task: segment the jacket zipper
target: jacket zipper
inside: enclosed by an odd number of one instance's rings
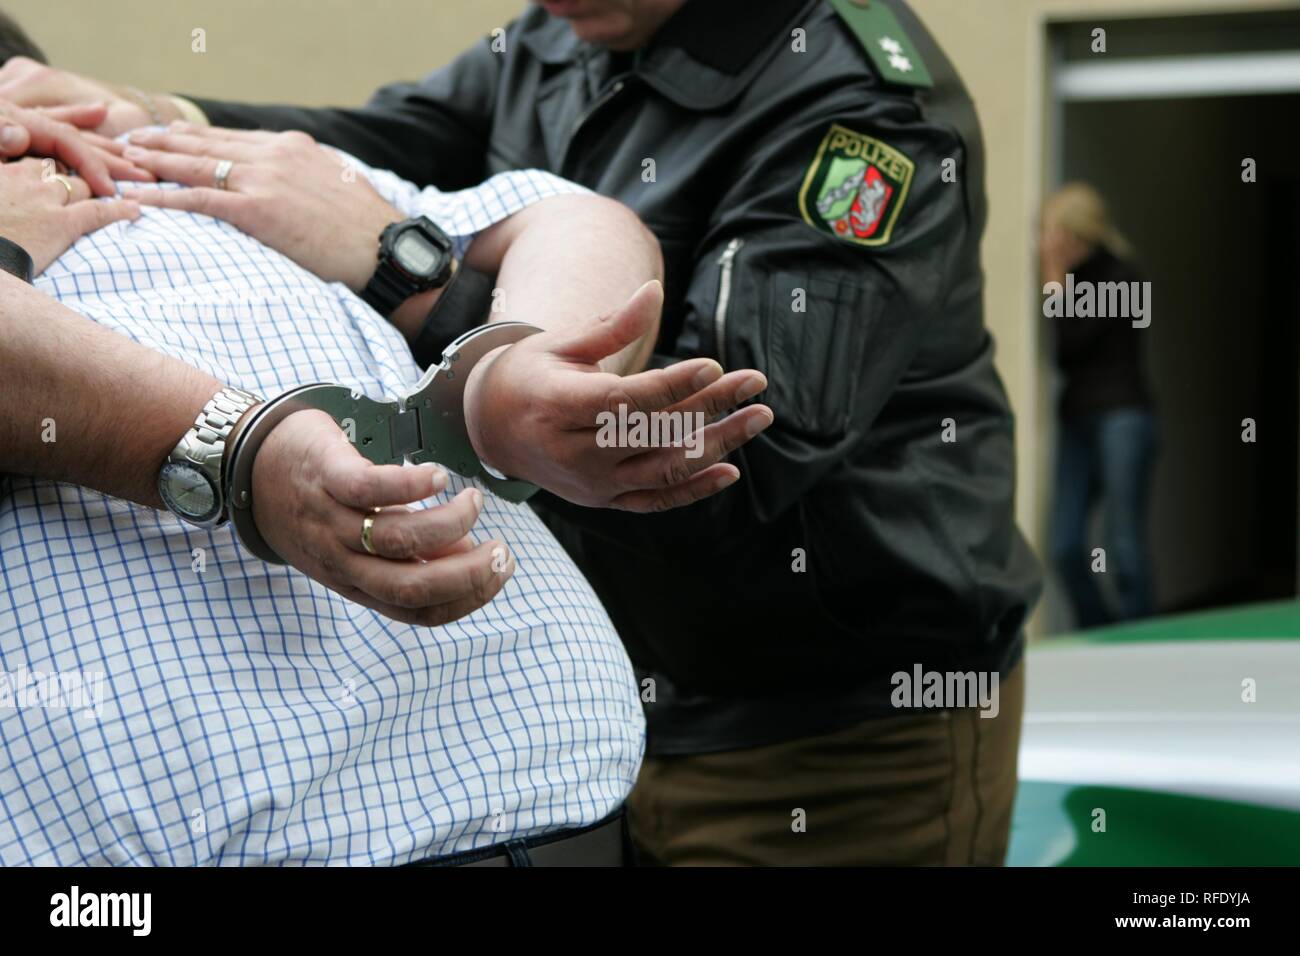
[[[620,93],[626,87],[626,81],[620,79],[613,83],[611,87],[595,101],[583,112],[575,122],[570,133],[570,143],[588,120],[592,118],[601,108]]]
[[[714,319],[715,346],[720,364],[726,369],[726,347],[725,343],[726,319],[731,295],[732,275],[736,256],[744,244],[744,239],[737,237],[730,241],[718,259],[718,263],[721,267],[718,296]]]

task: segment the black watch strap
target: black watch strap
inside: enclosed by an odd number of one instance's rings
[[[398,307],[412,295],[412,290],[409,282],[400,276],[388,262],[381,261],[366,288],[360,293],[360,297],[377,312],[388,319]]]
[[[33,282],[34,266],[32,258],[22,246],[4,237],[0,237],[0,268],[30,284]]]
[[[491,309],[495,284],[494,278],[467,267],[462,263],[443,290],[426,319],[421,331],[411,346],[414,357],[422,370],[439,361],[445,347],[466,332],[485,323]]]

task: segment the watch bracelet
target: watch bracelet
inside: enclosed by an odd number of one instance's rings
[[[214,456],[220,455],[215,476],[210,475],[216,485],[222,506],[212,527],[218,527],[228,519],[229,511],[225,497],[225,474],[230,440],[241,421],[247,418],[247,413],[262,401],[257,395],[232,386],[223,385],[205,404],[196,417],[195,421],[169,455],[167,462],[184,462],[200,469],[206,469]]]
[[[191,430],[195,440],[215,451],[219,449],[223,452],[222,470],[224,471],[224,454],[231,432],[248,410],[263,400],[257,396],[232,386],[223,386],[209,400],[197,416]],[[173,452],[173,458],[187,442],[183,439]],[[186,460],[194,461],[188,456],[181,456]]]

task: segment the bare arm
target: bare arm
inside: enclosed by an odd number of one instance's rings
[[[646,282],[663,278],[663,263],[657,240],[629,209],[616,201],[592,195],[559,195],[537,202],[479,234],[466,252],[465,265],[496,278],[498,296],[490,321],[525,321],[551,331],[574,332],[621,307]],[[659,326],[657,314],[653,323],[634,343],[599,363],[603,370],[624,376],[641,370],[652,353]],[[414,341],[442,290],[414,295],[393,313],[391,321],[410,341]]]
[[[136,343],[73,312],[18,279],[0,274],[0,383],[0,471],[43,477],[78,484],[155,508],[162,508],[156,485],[161,464],[206,403],[223,384],[200,371]]]
[[[479,271],[497,275],[501,310],[492,316],[492,321],[521,320],[561,333],[575,333],[624,305],[645,282],[663,279],[663,262],[658,242],[632,211],[616,201],[594,196],[556,196],[533,205],[479,235],[466,254],[466,264]],[[599,363],[603,370],[624,375],[642,370],[652,351],[659,326],[657,319],[635,342]]]

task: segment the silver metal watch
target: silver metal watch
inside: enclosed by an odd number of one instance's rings
[[[226,458],[227,441],[240,418],[264,399],[239,389],[227,386],[219,390],[205,406],[173,451],[159,473],[158,486],[160,495],[169,510],[188,523],[207,529],[218,527],[229,518],[225,504],[223,464]]]

